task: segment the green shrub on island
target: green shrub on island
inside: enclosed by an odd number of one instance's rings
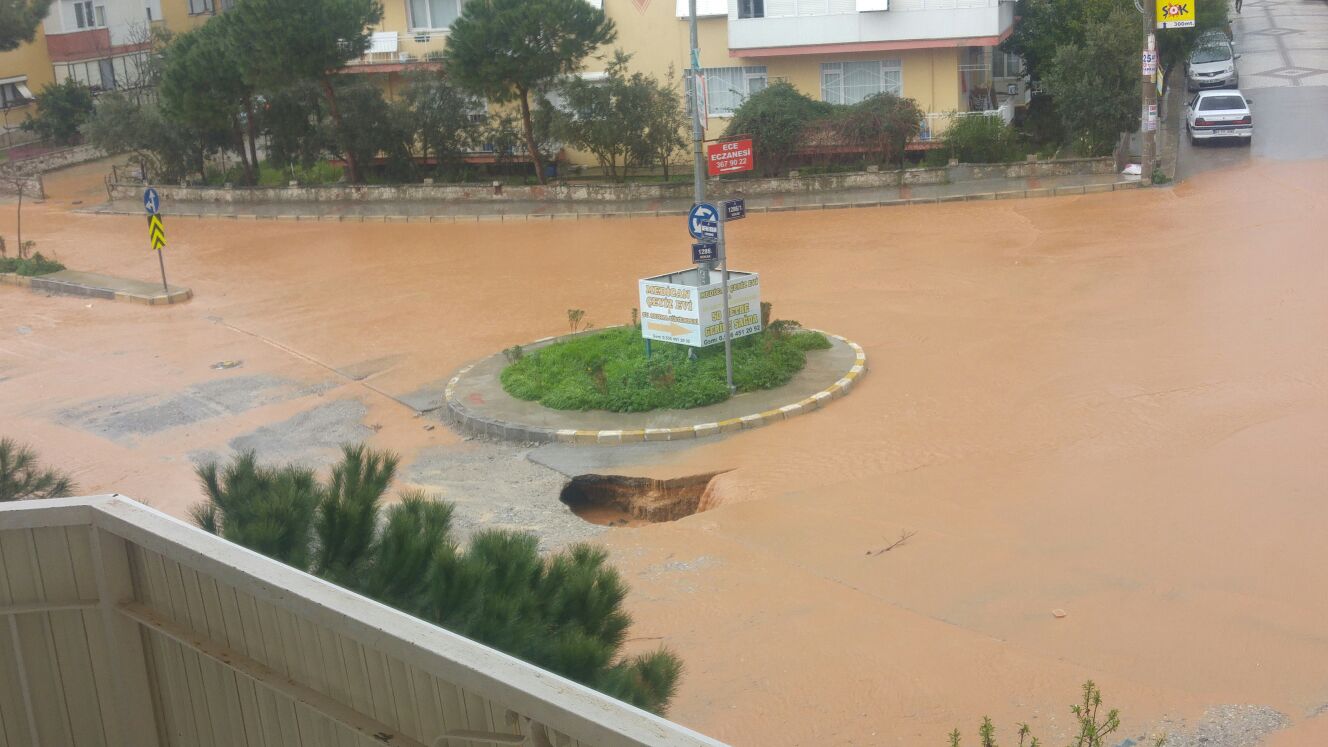
[[[562,341],[536,351],[527,351],[503,370],[500,381],[509,395],[560,410],[605,410],[619,412],[642,412],[657,409],[686,409],[714,404],[728,399],[723,346],[719,344],[697,350],[697,361],[688,360],[688,346],[652,341],[652,356],[647,360],[639,327],[620,327]],[[734,383],[740,393],[781,387],[806,365],[806,352],[831,348],[830,342],[822,333],[800,330],[795,322],[775,321],[765,331],[733,341]]]
[[[21,276],[34,276],[48,274],[66,269],[64,265],[57,261],[46,258],[39,252],[27,258],[20,258],[0,257],[0,273],[15,273]]]

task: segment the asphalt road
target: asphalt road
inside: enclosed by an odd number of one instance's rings
[[[1328,140],[1323,134],[1328,124],[1328,43],[1328,3],[1305,0],[1246,0],[1241,15],[1233,15],[1233,26],[1242,90],[1250,99],[1255,125],[1254,141],[1248,146],[1238,142],[1203,143],[1194,147],[1182,136],[1178,164],[1178,179],[1209,171],[1239,166],[1254,158],[1305,160],[1328,157]]]

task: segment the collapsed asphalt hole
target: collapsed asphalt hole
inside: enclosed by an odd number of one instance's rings
[[[574,477],[561,491],[560,500],[584,521],[605,526],[639,526],[651,523],[671,521],[713,508],[717,501],[712,486],[714,478],[723,472],[712,472],[671,479],[657,479],[610,475],[587,474]]]

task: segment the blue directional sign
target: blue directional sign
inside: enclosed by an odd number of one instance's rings
[[[695,264],[705,262],[719,261],[720,255],[717,243],[710,242],[692,243],[692,262]]]
[[[688,227],[690,235],[699,241],[708,242],[717,241],[719,234],[719,213],[713,204],[707,203],[697,203],[691,209],[688,216]]]
[[[745,218],[745,199],[731,199],[723,202],[724,214],[724,221],[730,221]]]
[[[160,197],[158,191],[154,188],[148,186],[143,195],[143,201],[146,212],[150,215],[157,215],[160,210]]]

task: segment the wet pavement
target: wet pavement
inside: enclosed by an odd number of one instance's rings
[[[1182,134],[1178,176],[1181,180],[1207,171],[1244,166],[1259,158],[1290,160],[1328,157],[1328,76],[1328,3],[1299,0],[1252,0],[1244,4],[1242,14],[1233,14],[1233,35],[1241,78],[1240,89],[1250,99],[1255,131],[1251,144],[1236,141],[1192,144]]]

